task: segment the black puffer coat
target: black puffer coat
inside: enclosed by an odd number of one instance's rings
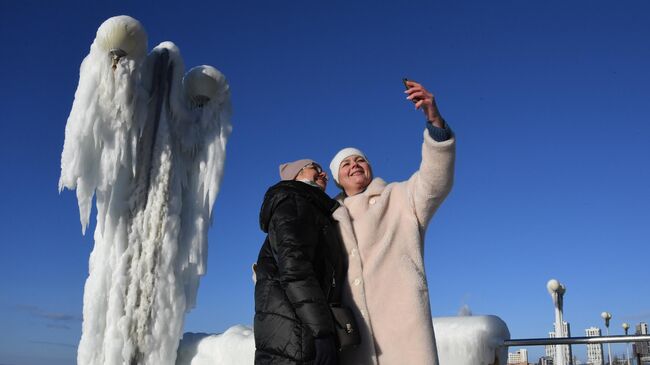
[[[268,234],[259,254],[256,271],[254,332],[256,345],[255,364],[312,364],[315,356],[314,337],[335,336],[328,303],[340,302],[341,286],[345,273],[343,248],[336,224],[331,215],[338,206],[337,202],[329,197],[320,189],[298,181],[282,181],[269,189],[266,193],[260,214],[261,229]]]

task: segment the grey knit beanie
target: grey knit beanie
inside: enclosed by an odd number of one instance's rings
[[[296,161],[284,163],[279,166],[279,170],[280,176],[282,181],[290,180],[294,180],[302,168],[312,163],[315,163],[315,161],[310,159],[301,159]]]

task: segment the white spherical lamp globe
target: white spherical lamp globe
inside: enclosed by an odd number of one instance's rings
[[[186,95],[193,105],[200,107],[211,101],[217,101],[217,103],[222,101],[228,89],[228,85],[224,75],[214,67],[206,65],[202,65],[193,68],[187,72],[183,79],[183,87]]]
[[[601,315],[605,322],[605,325],[608,329],[610,320],[612,317],[612,315],[608,312],[602,312]]]
[[[115,54],[120,55],[120,57],[127,56],[134,59],[141,59],[146,55],[147,49],[147,35],[141,23],[137,20],[129,16],[123,15],[109,18],[98,28],[95,42],[101,50]]]
[[[552,294],[559,291],[561,286],[558,280],[554,279],[552,279],[547,282],[547,289],[550,294]]]

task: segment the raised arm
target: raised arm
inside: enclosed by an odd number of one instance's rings
[[[412,81],[405,82],[409,88],[405,91],[408,100],[413,101],[416,109],[423,110],[427,123],[422,149],[422,157],[420,168],[409,180],[409,200],[422,230],[426,229],[428,223],[435,212],[450,191],[453,183],[455,156],[455,138],[440,113],[432,93],[416,82]]]

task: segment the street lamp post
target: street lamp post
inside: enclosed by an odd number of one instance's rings
[[[609,336],[609,322],[612,317],[612,315],[608,312],[603,312],[602,311],[601,316],[605,321],[605,324],[606,328],[607,336]],[[609,342],[608,345],[608,351],[609,361],[609,365],[612,365],[611,346]]]
[[[566,287],[557,280],[555,279],[550,279],[547,284],[547,289],[552,298],[555,309],[555,337],[558,338],[565,337],[563,329],[563,296],[566,291]],[[555,348],[556,355],[554,361],[554,365],[566,365],[562,350],[564,345],[556,345]]]
[[[629,343],[626,343],[626,351],[627,365],[630,365],[629,345]],[[628,335],[628,331],[630,327],[630,325],[629,324],[624,322],[622,325],[623,328],[626,336]]]

